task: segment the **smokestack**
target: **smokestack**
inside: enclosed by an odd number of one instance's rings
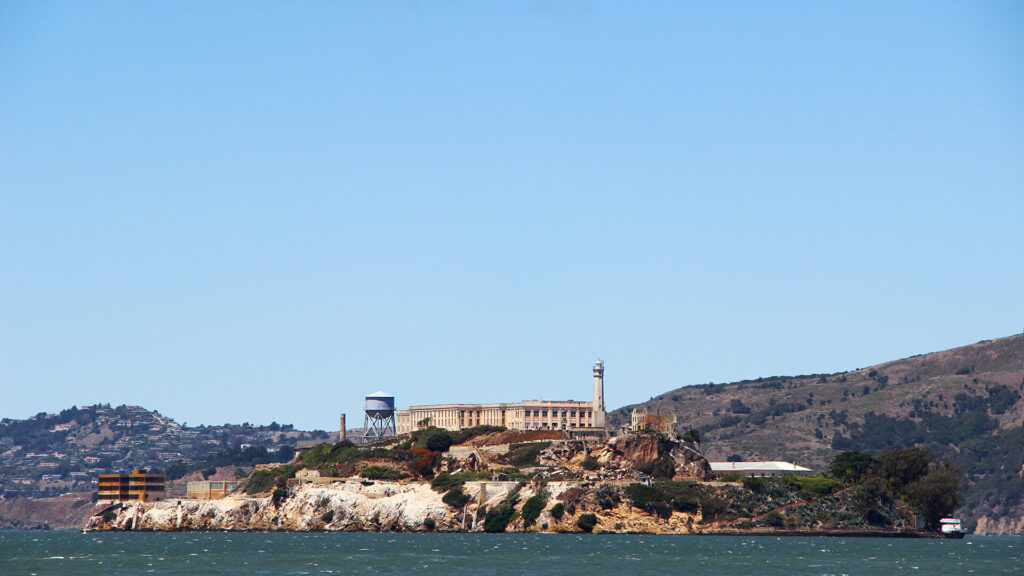
[[[346,416],[343,412],[340,415],[340,425],[339,442],[344,442],[346,439]]]

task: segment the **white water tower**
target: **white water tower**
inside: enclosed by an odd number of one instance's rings
[[[364,441],[370,441],[390,436],[394,436],[396,432],[395,409],[395,397],[382,391],[378,391],[365,397]]]

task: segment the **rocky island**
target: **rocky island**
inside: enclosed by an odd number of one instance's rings
[[[915,513],[933,527],[956,501],[950,486],[936,482],[947,477],[925,452],[895,450],[875,456],[844,452],[825,475],[770,478],[715,477],[697,442],[671,438],[654,431],[603,438],[571,437],[555,431],[512,431],[485,426],[454,432],[429,427],[367,448],[347,442],[318,445],[300,453],[289,464],[258,466],[234,493],[215,500],[182,499],[116,504],[93,516],[85,528],[92,530],[181,531],[371,531],[673,533],[677,534],[800,533],[922,536],[936,532],[914,529]]]

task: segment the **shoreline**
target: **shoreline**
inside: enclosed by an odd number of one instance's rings
[[[566,535],[603,536],[626,535],[666,536],[702,536],[817,537],[848,538],[936,539],[964,539],[968,534],[947,535],[939,532],[875,530],[767,530],[761,529],[747,530],[725,529],[714,529],[691,533],[673,533],[640,531],[598,532],[590,533],[579,531],[509,531],[496,534],[523,535],[527,534],[548,535]],[[83,530],[83,533],[224,533],[310,533],[333,534],[397,534],[401,533],[414,534],[489,534],[482,531],[458,530],[334,530],[319,529],[309,530],[285,529],[270,530],[260,529],[160,529],[145,528],[141,529],[103,529]]]

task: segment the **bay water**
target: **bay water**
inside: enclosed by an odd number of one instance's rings
[[[963,540],[907,540],[903,539],[740,536],[494,534],[378,533],[87,533],[72,531],[0,531],[0,574],[7,575],[233,575],[362,575],[367,574],[520,575],[735,575],[840,575],[937,574],[1024,575],[1024,537],[970,537]]]

